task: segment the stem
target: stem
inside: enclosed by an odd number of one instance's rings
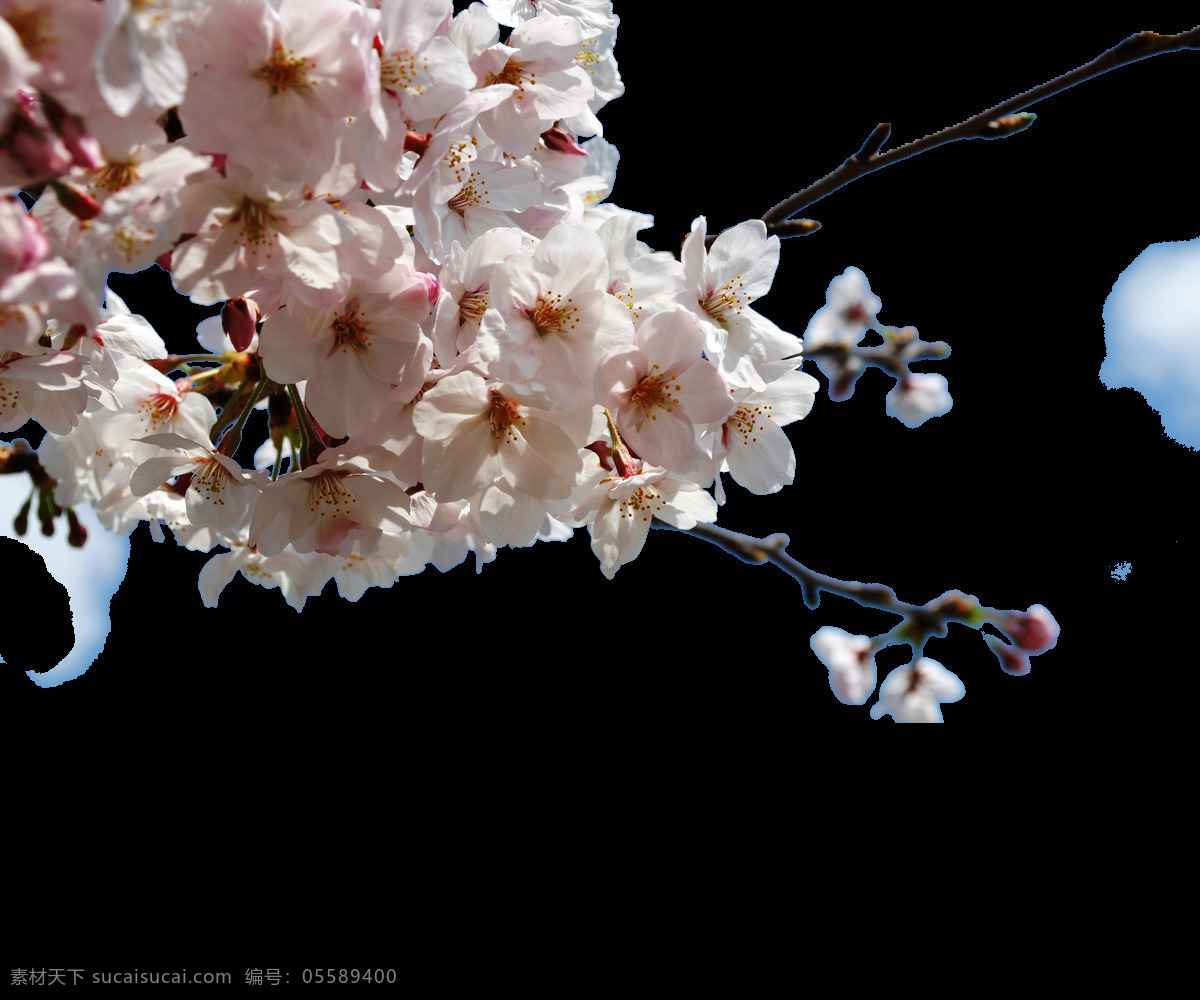
[[[259,379],[247,392],[245,382],[239,389],[238,393],[222,412],[222,421],[233,412],[237,414],[236,422],[232,428],[221,440],[219,451],[223,455],[232,458],[240,443],[241,433],[248,418],[261,395],[265,382]],[[240,411],[234,408],[240,404]]]
[[[922,607],[900,601],[888,586],[840,580],[813,571],[787,554],[785,550],[790,541],[787,535],[777,534],[761,539],[737,533],[711,524],[700,522],[690,529],[675,529],[704,539],[746,562],[753,564],[772,563],[799,582],[806,606],[813,610],[819,606],[821,590],[849,598],[864,606],[906,615],[924,611]],[[655,519],[652,524],[657,527],[671,527]]]
[[[286,391],[294,411],[301,440],[300,453],[298,457],[298,468],[303,468],[313,463],[320,452],[324,447],[305,405],[300,397],[299,392],[294,384],[287,384]]]
[[[878,125],[857,153],[849,158],[833,171],[769,210],[762,218],[767,225],[769,234],[790,235],[775,228],[795,214],[854,180],[887,166],[944,144],[962,139],[991,136],[990,123],[1087,80],[1124,65],[1165,52],[1186,48],[1200,48],[1200,24],[1187,31],[1174,35],[1163,35],[1150,31],[1136,33],[1081,66],[1011,98],[965,121],[883,153],[877,152],[890,132],[890,124]]]
[[[783,534],[776,534],[760,539],[730,531],[712,524],[700,522],[690,529],[674,529],[706,540],[745,562],[756,565],[771,562],[800,583],[805,604],[810,610],[818,607],[822,590],[848,598],[863,606],[885,611],[901,616],[904,620],[883,638],[881,645],[909,642],[919,652],[928,636],[945,636],[949,623],[961,623],[978,630],[995,610],[982,607],[974,598],[956,591],[950,591],[920,606],[901,601],[889,586],[840,580],[811,570],[786,553],[789,537]],[[673,527],[655,519],[651,525],[662,528]]]

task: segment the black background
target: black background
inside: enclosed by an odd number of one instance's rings
[[[1194,161],[1182,152],[1199,56],[1186,51],[1143,60],[1039,103],[1034,126],[1008,140],[956,142],[859,180],[805,211],[824,225],[816,236],[785,241],[773,290],[757,306],[784,328],[801,334],[833,277],[855,264],[884,302],[879,319],[952,344],[952,357],[924,368],[947,376],[955,403],[949,414],[911,430],[883,414],[890,378],[868,371],[849,402],[831,404],[823,389],[809,417],[789,428],[799,463],[795,484],[773,497],[753,497],[732,483],[719,523],[747,534],[788,533],[792,554],[813,569],[846,579],[883,582],[914,604],[958,588],[999,609],[1045,604],[1063,627],[1058,645],[1021,678],[1006,676],[978,636],[960,626],[925,648],[966,683],[966,698],[943,708],[947,724],[998,733],[995,749],[1027,768],[1026,739],[1073,744],[1073,732],[1095,724],[1120,739],[1157,718],[1179,695],[1167,652],[1193,612],[1185,564],[1196,552],[1193,482],[1200,458],[1164,435],[1158,416],[1134,390],[1107,391],[1096,376],[1104,355],[1101,309],[1119,273],[1150,243],[1197,238]],[[670,531],[653,532],[641,557],[606,582],[581,531],[572,542],[504,552],[476,576],[473,560],[444,576],[431,569],[348,604],[331,585],[298,616],[279,596],[236,579],[215,611],[203,608],[194,580],[206,556],[153,542],[137,530],[128,578],[112,604],[113,632],[90,671],[57,689],[40,691],[9,666],[6,688],[22,697],[21,722],[68,760],[131,741],[131,753],[106,773],[132,804],[156,797],[173,816],[201,799],[186,842],[234,853],[240,843],[271,883],[301,893],[273,852],[275,816],[304,817],[285,829],[326,875],[366,861],[323,856],[313,830],[341,816],[377,859],[372,876],[387,886],[407,869],[386,845],[421,814],[412,804],[428,783],[481,806],[470,827],[488,836],[491,804],[528,780],[546,807],[592,788],[655,787],[771,774],[770,795],[789,797],[812,770],[815,731],[893,724],[836,702],[808,640],[822,624],[875,635],[896,619],[827,595],[816,612],[804,608],[798,586],[771,567],[748,567],[701,541]],[[612,201],[656,217],[644,240],[674,250],[699,214],[713,232],[755,216],[840,164],[882,120],[893,123],[893,146],[937,130],[1077,66],[1140,28],[1181,31],[1192,23],[1100,14],[1057,19],[1035,6],[935,20],[902,12],[850,16],[848,9],[703,21],[682,14],[669,23],[618,2],[623,20],[616,51],[627,93],[600,114],[622,158]],[[832,780],[861,782],[863,773],[829,759]],[[898,647],[880,657],[880,679],[903,660]],[[1134,568],[1122,584],[1109,571],[1121,560]],[[151,316],[154,292],[129,304]]]

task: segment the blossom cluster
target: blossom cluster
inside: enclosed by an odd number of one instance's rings
[[[106,529],[126,534],[141,521],[212,557],[200,575],[201,594],[210,606],[234,574],[280,590],[297,610],[333,577],[346,598],[433,565],[441,569],[586,527],[606,577],[639,554],[654,516],[683,529],[715,520],[726,474],[753,494],[774,493],[793,481],[797,461],[783,427],[808,415],[819,383],[800,369],[803,343],[753,308],[775,278],[780,240],[753,220],[708,239],[706,219],[697,218],[678,255],[650,250],[637,236],[653,219],[608,203],[617,157],[596,115],[624,89],[613,53],[618,20],[608,0],[490,0],[454,14],[449,0],[174,0],[168,3],[0,0],[0,195],[0,431],[37,421],[47,432],[38,455],[62,507],[91,502]],[[109,272],[135,272],[156,263],[170,271],[175,290],[199,305],[225,305],[196,331],[201,355],[172,356],[157,331],[106,288]],[[242,439],[264,408],[270,433],[255,447]],[[27,213],[16,192],[39,195]]]

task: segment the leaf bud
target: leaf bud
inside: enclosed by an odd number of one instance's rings
[[[988,122],[980,133],[980,137],[986,139],[1003,138],[1021,131],[1029,127],[1037,117],[1034,113],[1022,112],[1017,114],[1003,116],[995,120]]]

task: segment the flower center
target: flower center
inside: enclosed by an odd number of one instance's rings
[[[504,442],[515,443],[518,439],[517,431],[513,429],[515,425],[522,427],[526,422],[517,403],[502,396],[498,389],[492,389],[489,407],[489,417],[493,439],[499,444]]]
[[[749,298],[743,290],[744,283],[740,274],[715,291],[710,288],[706,299],[701,302],[702,307],[713,320],[723,324],[736,317],[749,303]]]
[[[642,378],[632,390],[629,397],[630,403],[641,408],[644,414],[648,414],[651,409],[657,407],[665,408],[668,412],[672,412],[674,406],[679,404],[679,397],[671,395],[672,391],[677,392],[681,390],[681,384],[670,384],[677,377],[672,373],[656,373],[660,366],[655,364],[651,373]]]
[[[428,58],[423,56],[418,69],[417,58],[406,49],[401,52],[381,57],[381,85],[384,90],[393,93],[401,89],[413,88],[418,94],[422,93],[423,84],[414,83],[418,78],[420,71],[428,71]]]
[[[765,426],[759,422],[772,417],[770,404],[753,406],[743,404],[724,422],[722,434],[722,443],[727,445],[730,434],[741,436],[743,446],[757,442],[757,437],[753,435],[756,427],[760,430]]]
[[[133,164],[128,162],[110,162],[97,172],[89,182],[89,187],[114,192],[124,188],[138,180],[139,176]]]
[[[489,304],[489,289],[482,288],[466,294],[460,299],[459,306],[460,325],[466,323],[479,323]]]
[[[216,459],[210,457],[202,460],[200,469],[193,476],[191,486],[197,490],[205,501],[218,506],[225,506],[226,483],[229,471]]]
[[[662,494],[647,486],[640,487],[628,498],[619,502],[619,517],[634,519],[640,517],[642,521],[647,522],[664,506]]]
[[[527,78],[521,68],[519,63],[512,59],[509,59],[499,74],[487,74],[485,78],[485,85],[498,84],[508,84],[517,86],[519,90],[515,96],[519,101],[524,99],[524,86],[527,81],[531,86],[536,84],[536,73],[529,73]]]
[[[567,297],[564,304],[562,294],[547,292],[539,296],[535,308],[526,311],[527,316],[533,324],[539,336],[566,333],[578,326],[578,307],[574,305],[572,297]]]
[[[277,43],[273,49],[271,58],[259,69],[258,74],[268,82],[272,95],[292,90],[303,91],[317,82],[308,79],[308,72],[316,66],[315,61],[304,57],[297,57],[282,45]]]
[[[462,217],[467,209],[478,207],[481,203],[490,204],[490,200],[485,197],[488,193],[486,185],[479,173],[472,171],[460,190],[448,201],[447,207]]]
[[[230,223],[240,223],[240,232],[235,241],[235,245],[250,245],[259,246],[268,242],[270,225],[274,218],[265,205],[245,197],[242,204],[230,217]]]
[[[362,320],[366,317],[351,307],[343,314],[335,312],[331,327],[334,337],[329,353],[331,355],[340,349],[344,353],[352,349],[357,351],[370,349],[371,343],[367,326]]]
[[[142,414],[142,419],[150,428],[155,429],[170,421],[179,408],[180,402],[178,398],[168,393],[154,393],[147,397],[140,405],[138,409]]]
[[[324,471],[312,479],[309,491],[310,513],[317,513],[321,517],[349,516],[349,512],[358,500],[342,482],[343,474],[332,471]]]

